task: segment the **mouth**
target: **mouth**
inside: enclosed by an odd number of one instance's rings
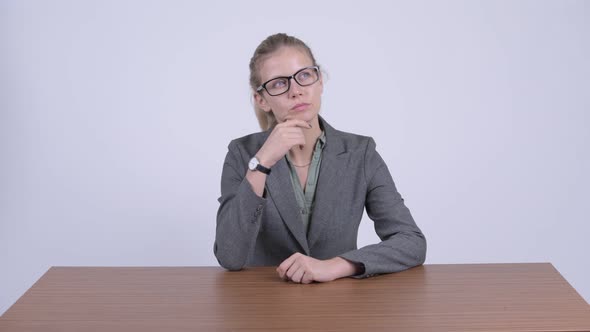
[[[309,108],[310,104],[306,103],[301,103],[294,105],[291,109],[291,110],[296,111],[303,111]]]

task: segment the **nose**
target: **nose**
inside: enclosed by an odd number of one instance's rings
[[[288,93],[291,98],[293,98],[301,95],[302,93],[302,87],[295,81],[294,77],[291,77],[290,80],[289,89]]]

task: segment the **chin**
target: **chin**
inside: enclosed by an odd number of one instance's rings
[[[304,111],[302,112],[291,112],[284,117],[282,121],[286,121],[292,119],[302,120],[306,122],[310,122],[311,121],[318,116],[318,114],[314,112]]]
[[[314,110],[306,110],[306,111],[298,113],[295,114],[294,118],[300,119],[305,121],[307,122],[311,121],[317,117],[318,117],[318,112]]]

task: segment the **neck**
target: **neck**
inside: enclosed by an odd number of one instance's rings
[[[289,152],[289,156],[292,162],[298,165],[304,165],[310,162],[313,152],[315,148],[315,144],[318,138],[321,134],[321,129],[319,125],[318,117],[315,117],[311,122],[312,128],[303,130],[304,135],[306,144],[303,146],[297,145],[291,148]]]

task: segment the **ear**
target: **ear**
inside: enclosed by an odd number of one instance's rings
[[[267,113],[271,111],[271,109],[266,100],[260,93],[254,92],[253,95],[255,102],[257,107],[261,109],[265,112],[267,112]]]

